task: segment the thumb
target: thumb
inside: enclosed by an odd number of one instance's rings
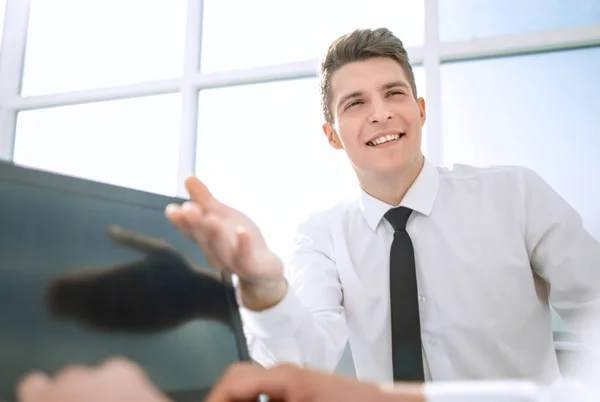
[[[185,180],[185,187],[189,194],[191,199],[195,202],[199,204],[200,208],[205,211],[209,211],[214,212],[223,206],[212,194],[209,190],[207,186],[195,176],[192,176]]]

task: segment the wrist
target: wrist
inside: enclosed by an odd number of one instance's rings
[[[254,311],[261,311],[269,309],[278,304],[285,296],[288,290],[288,285],[287,281],[283,276],[280,279],[273,281],[262,283],[251,283],[241,280],[240,281],[238,286],[242,303],[245,308]]]

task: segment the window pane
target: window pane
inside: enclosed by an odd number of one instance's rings
[[[442,65],[442,94],[444,138],[444,164],[465,163],[480,165],[499,164],[525,165],[538,172],[581,213],[588,229],[600,240],[600,215],[597,210],[600,203],[600,187],[592,185],[600,180],[599,136],[600,118],[597,107],[600,103],[600,81],[597,77],[600,66],[600,48],[578,50],[447,64]]]
[[[321,129],[322,122],[318,94],[318,83],[316,79],[295,80],[206,90],[200,92],[197,172],[217,197],[233,206],[238,207],[258,224],[271,247],[285,258],[289,253],[294,231],[302,216],[318,206],[352,189],[354,182],[354,175],[342,152],[337,152],[330,147]],[[234,112],[236,124],[231,124]]]
[[[138,0],[86,0],[32,0],[30,20],[25,59],[23,95],[35,95],[124,84],[156,79],[169,78],[182,75],[185,36],[186,0],[156,0],[152,1]]]
[[[559,29],[600,23],[600,0],[445,0],[439,0],[439,12],[440,36],[442,41],[448,41],[467,40],[475,38],[524,33],[554,29]]]
[[[208,72],[321,58],[331,41],[342,34],[349,32],[357,28],[368,28],[387,27],[402,39],[406,46],[423,45],[424,15],[424,0],[401,1],[397,0],[362,0],[358,1],[334,0],[321,1],[317,0],[296,1],[264,0],[249,1],[227,0],[205,0],[202,53],[202,72]]]
[[[3,32],[4,22],[6,7],[6,0],[0,0],[0,46],[2,41],[3,36]]]
[[[319,208],[329,205],[339,198],[356,190],[356,182],[354,173],[343,151],[337,151],[330,147],[321,128],[323,120],[320,108],[317,79],[312,78],[206,90],[200,91],[199,104],[199,132],[196,170],[216,196],[225,202],[240,209],[257,222],[272,249],[285,258],[289,256],[296,227],[305,215]]]
[[[69,106],[20,112],[18,116],[14,159],[15,163],[78,177],[166,195],[175,195],[177,183],[178,153],[181,108],[179,95],[175,94]]]

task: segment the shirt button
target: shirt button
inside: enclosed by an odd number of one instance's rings
[[[421,294],[421,296],[420,294],[418,298],[419,302],[421,302],[422,303],[426,301],[426,297],[425,296]]]
[[[434,346],[438,343],[437,342],[435,338],[431,338],[429,341],[429,343],[433,346]]]

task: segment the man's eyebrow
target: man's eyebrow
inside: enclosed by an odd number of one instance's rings
[[[394,81],[384,84],[382,87],[382,89],[390,89],[400,87],[402,87],[406,89],[410,89],[409,88],[408,84],[403,81]]]
[[[342,97],[338,103],[337,107],[338,109],[345,103],[349,100],[355,98],[359,97],[363,95],[363,92],[359,91],[355,91],[355,92],[350,93]]]
[[[400,87],[409,90],[410,88],[406,82],[402,81],[393,81],[385,84],[381,86],[381,90],[387,90]],[[355,91],[341,97],[338,103],[337,107],[338,109],[345,103],[351,99],[361,97],[364,93],[361,91]]]

